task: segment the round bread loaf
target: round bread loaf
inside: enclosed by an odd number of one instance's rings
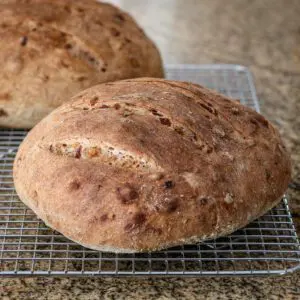
[[[163,77],[163,70],[160,56],[156,47],[147,37],[143,31],[130,16],[112,5],[91,0],[78,1],[64,0],[0,0],[0,106],[0,126],[22,128],[31,128],[46,115],[65,101],[80,91],[95,84],[122,79],[146,76],[157,77]]]
[[[277,204],[287,187],[291,171],[289,156],[275,128],[260,114],[234,101],[196,84],[149,78],[141,78],[103,84],[85,90],[50,114],[31,130],[19,148],[14,165],[14,181],[17,192],[23,202],[27,205],[47,224],[71,239],[89,248],[117,252],[149,251],[186,243],[191,243],[227,234],[245,225]]]

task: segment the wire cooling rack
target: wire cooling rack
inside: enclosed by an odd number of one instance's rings
[[[145,276],[159,275],[164,276],[254,275],[284,274],[299,269],[300,248],[286,198],[275,208],[243,229],[239,230],[228,236],[203,243],[172,248],[158,252],[138,254],[117,254],[100,252],[85,248],[71,241],[49,228],[29,209],[19,200],[14,189],[12,175],[12,166],[15,154],[19,144],[26,135],[26,131],[18,130],[1,130],[0,135],[0,274],[13,276],[38,275],[61,275],[72,276],[76,275]],[[166,68],[166,76],[172,79],[189,81],[199,83],[228,95],[259,111],[259,107],[251,75],[245,67],[232,65],[173,65]]]

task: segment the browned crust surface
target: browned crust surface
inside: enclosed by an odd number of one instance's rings
[[[238,229],[264,213],[278,202],[285,190],[290,179],[290,159],[276,129],[262,116],[254,111],[210,90],[195,84],[148,78],[141,78],[99,85],[82,92],[49,115],[32,130],[21,145],[14,164],[14,182],[20,198],[48,224],[71,239],[94,249],[118,251],[138,251],[153,250],[223,235]]]
[[[0,0],[0,96],[0,126],[30,128],[55,108],[83,89],[99,83],[142,76],[163,77],[162,63],[157,48],[130,16],[112,5],[89,0],[82,1],[60,0]]]

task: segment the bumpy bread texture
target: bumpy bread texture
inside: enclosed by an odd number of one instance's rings
[[[96,84],[116,80],[146,76],[157,77],[164,77],[159,53],[155,46],[130,16],[112,5],[89,0],[79,1],[63,0],[0,0],[0,119],[0,126],[24,128],[30,128],[50,112],[79,91]]]
[[[149,78],[141,78],[99,85],[82,92],[47,116],[29,133],[20,147],[14,163],[14,180],[16,189],[22,201],[35,211],[47,224],[71,239],[90,248],[107,251],[124,252],[149,251],[202,240],[227,234],[243,226],[264,213],[276,204],[286,189],[290,178],[290,159],[276,129],[262,115],[236,102],[196,84]]]

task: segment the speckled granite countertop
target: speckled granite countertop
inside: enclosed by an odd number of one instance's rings
[[[160,47],[165,63],[230,63],[247,65],[253,73],[263,113],[278,126],[284,139],[292,154],[293,166],[293,179],[300,182],[300,20],[300,0],[251,0],[232,0],[228,1],[218,0],[157,0],[149,1],[129,0],[109,1],[116,3],[134,15],[139,22]],[[0,286],[0,299],[147,299],[290,299],[300,299],[300,272],[283,277],[263,278],[192,278],[180,279],[174,278],[158,279],[73,278],[53,278],[1,279]],[[300,234],[300,192],[289,190],[290,202],[298,233]]]

